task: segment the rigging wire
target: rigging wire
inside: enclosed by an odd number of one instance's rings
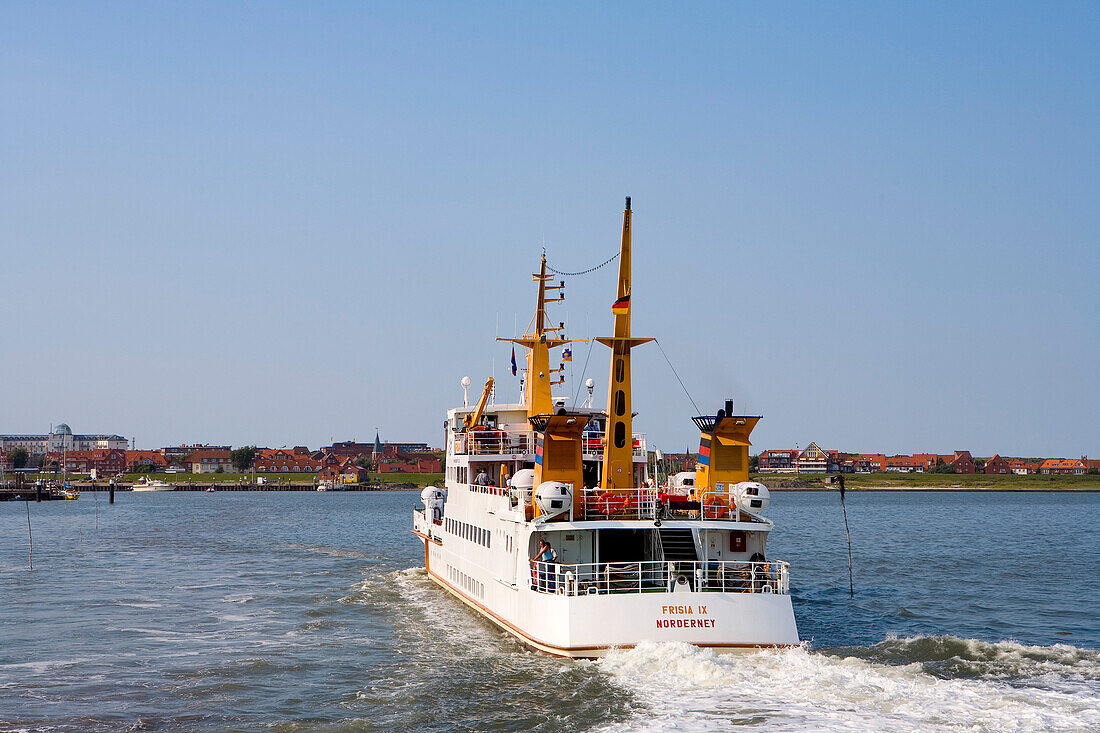
[[[595,271],[607,265],[619,257],[619,252],[598,265],[579,272],[564,272],[554,269],[548,262],[546,266],[549,271],[561,276],[578,276],[587,274]]]
[[[654,338],[654,341],[657,345],[662,355],[665,359],[677,380],[695,409],[697,414],[702,414],[702,411],[700,410],[673,366],[658,339]]]
[[[573,402],[574,408],[578,399],[580,391],[583,386],[584,382],[583,382],[591,354],[593,344],[595,343],[595,339],[589,336],[588,341],[589,345],[584,365],[580,377],[577,381],[577,387]]]

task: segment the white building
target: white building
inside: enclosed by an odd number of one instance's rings
[[[117,449],[126,450],[129,446],[127,439],[119,435],[97,434],[74,434],[66,423],[57,425],[48,435],[0,435],[0,451],[7,452],[20,447],[32,455],[102,449]]]

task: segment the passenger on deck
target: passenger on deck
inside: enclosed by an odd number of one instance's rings
[[[485,468],[482,468],[480,472],[476,477],[474,483],[476,485],[485,487],[489,486],[491,481],[489,476]]]
[[[752,592],[763,592],[763,588],[770,583],[771,578],[770,573],[770,566],[767,564],[765,554],[757,552],[750,557],[750,562],[753,563],[752,568]]]
[[[557,574],[552,564],[557,563],[558,559],[553,547],[543,538],[539,543],[539,547],[535,557],[528,559],[532,563],[534,581],[536,588],[546,590],[555,590],[557,585]],[[533,564],[537,562],[546,564],[542,568],[542,583],[540,583],[540,566]]]

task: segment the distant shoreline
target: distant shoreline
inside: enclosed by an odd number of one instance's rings
[[[850,486],[845,489],[847,493],[870,493],[874,492],[889,493],[928,493],[932,492],[973,493],[1003,492],[1010,493],[1089,493],[1100,492],[1100,486],[1068,487],[1052,487],[1040,488],[1032,486],[1015,488],[1006,486],[958,487],[874,486]],[[821,486],[819,487],[769,487],[770,492],[838,493],[840,489],[836,486]]]

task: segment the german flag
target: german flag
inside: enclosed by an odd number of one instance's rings
[[[616,315],[623,315],[629,313],[630,303],[630,295],[629,294],[617,299],[612,305],[612,313]]]

